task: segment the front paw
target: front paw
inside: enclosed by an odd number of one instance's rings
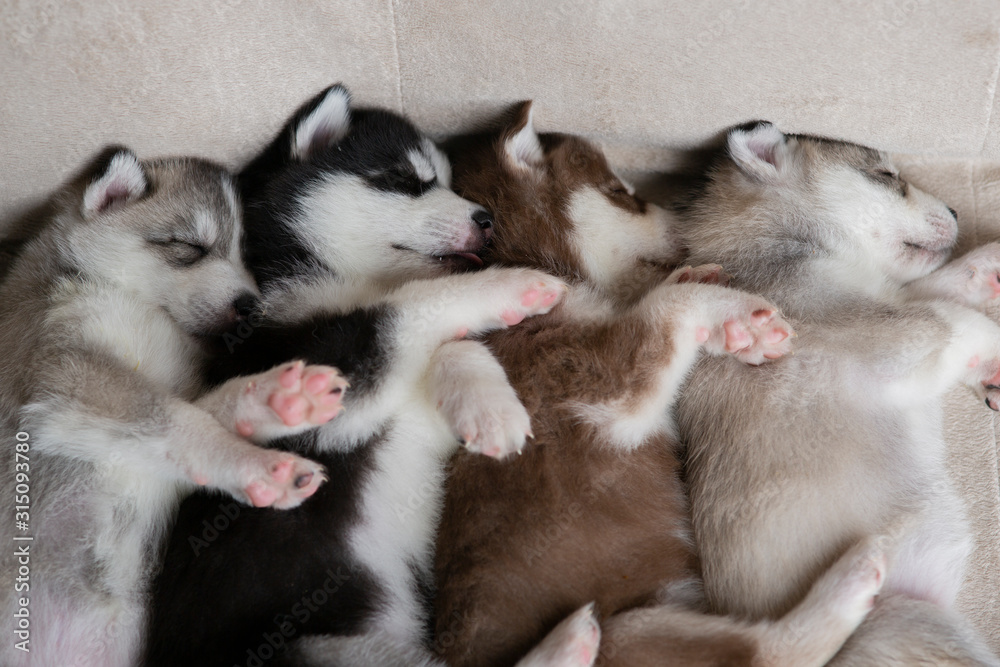
[[[962,258],[966,274],[966,282],[964,287],[968,302],[976,304],[982,304],[995,299],[1000,295],[1000,243],[994,242],[983,246],[970,252]]]
[[[718,353],[730,353],[745,364],[758,365],[770,360],[778,359],[791,351],[791,341],[795,335],[791,325],[782,318],[774,307],[757,299],[751,299],[725,316],[722,322],[712,327],[700,327],[696,334],[698,341],[704,343],[707,348]]]
[[[507,294],[501,305],[500,317],[505,325],[510,326],[516,325],[528,317],[549,313],[568,291],[568,287],[564,281],[544,273],[536,271],[520,269],[521,270],[509,270],[505,276]]]
[[[508,384],[490,384],[484,383],[476,387],[463,387],[461,391],[441,400],[439,408],[465,447],[470,451],[501,459],[513,453],[521,453],[528,437],[532,437],[530,419],[527,411]]]
[[[276,509],[288,509],[296,507],[313,494],[326,479],[324,468],[319,464],[291,453],[272,450],[259,449],[251,462],[247,465],[242,491],[251,504],[256,507],[272,507]]]
[[[342,401],[344,393],[349,385],[336,368],[318,365],[306,365],[301,360],[279,366],[250,378],[236,405],[236,431],[246,437],[266,434],[268,438],[294,434],[306,428],[323,424],[334,418],[343,410]]]

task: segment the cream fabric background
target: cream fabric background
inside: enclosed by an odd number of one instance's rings
[[[126,143],[143,155],[193,153],[237,166],[265,142],[294,107],[331,81],[346,82],[360,103],[382,105],[408,114],[436,136],[467,129],[518,100],[534,98],[538,129],[581,133],[605,144],[619,167],[641,174],[675,165],[677,150],[697,146],[730,124],[765,117],[786,130],[838,136],[900,153],[905,175],[958,209],[964,248],[1000,238],[1000,161],[1000,116],[996,89],[1000,64],[1000,4],[992,0],[863,0],[759,2],[632,0],[509,0],[501,3],[464,0],[225,0],[214,2],[0,0],[0,219],[5,221],[36,202],[106,143]],[[962,487],[979,537],[961,604],[1000,652],[1000,494],[997,471],[998,420],[967,391],[955,390],[948,399],[948,433],[955,479]]]

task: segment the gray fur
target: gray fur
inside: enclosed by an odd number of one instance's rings
[[[713,262],[723,265],[738,287],[757,292],[776,303],[798,332],[794,355],[755,369],[723,357],[700,361],[678,406],[679,425],[689,445],[689,470],[696,537],[703,561],[706,593],[713,610],[754,619],[780,617],[801,600],[812,583],[850,544],[867,535],[888,535],[893,554],[884,591],[934,601],[896,615],[886,602],[841,654],[836,664],[913,664],[908,655],[940,665],[938,650],[947,650],[956,664],[1000,664],[971,633],[938,609],[950,607],[959,588],[971,544],[964,508],[944,470],[941,397],[954,383],[963,382],[988,401],[993,390],[986,385],[1000,367],[1000,327],[966,306],[981,304],[987,294],[973,277],[986,280],[997,269],[1000,249],[991,246],[943,267],[958,232],[952,212],[941,202],[899,179],[888,157],[871,149],[803,136],[785,136],[768,124],[731,131],[726,154],[716,165],[705,190],[687,215],[685,235],[694,263]],[[869,636],[878,635],[880,660],[865,662]]]
[[[16,562],[9,547],[0,558],[0,599],[7,639],[0,650],[2,664],[125,666],[137,663],[145,618],[146,587],[157,565],[161,540],[180,495],[200,481],[244,499],[247,484],[268,475],[282,455],[260,449],[229,432],[210,414],[189,402],[197,396],[204,349],[198,338],[236,322],[235,299],[256,289],[240,258],[241,213],[230,176],[219,167],[195,160],[177,159],[142,162],[123,148],[110,153],[94,173],[71,184],[54,197],[52,220],[21,252],[0,289],[0,436],[9,453],[0,482],[9,516],[13,516],[15,432],[29,434],[30,530],[16,531],[10,520],[2,522],[0,534],[7,544],[27,545],[30,551],[30,587],[15,594]],[[22,596],[30,601],[30,653],[14,648],[12,622]],[[296,466],[318,473],[318,466],[296,458]],[[13,542],[15,535],[33,540]]]

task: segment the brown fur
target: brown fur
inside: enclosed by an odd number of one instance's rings
[[[516,460],[500,462],[464,453],[455,458],[439,543],[438,568],[441,586],[439,616],[448,620],[468,608],[489,609],[489,618],[478,618],[463,630],[466,655],[449,654],[451,664],[510,664],[539,641],[559,620],[592,599],[604,615],[655,601],[657,590],[666,583],[696,577],[697,566],[691,545],[685,500],[673,443],[660,437],[629,453],[603,446],[596,428],[580,424],[566,404],[575,401],[593,404],[606,397],[611,386],[623,394],[643,392],[650,368],[661,367],[670,357],[670,344],[651,345],[653,338],[639,323],[627,321],[585,328],[554,316],[539,326],[492,335],[489,341],[535,423],[535,444]],[[620,344],[622,340],[643,341],[634,347]]]
[[[872,600],[864,581],[862,595],[839,595],[850,577],[866,571],[857,564],[874,560],[870,546],[861,545],[834,567],[805,602],[784,620],[749,625],[669,604],[672,590],[698,590],[699,568],[691,537],[689,511],[674,442],[665,426],[640,426],[645,439],[631,447],[613,439],[607,427],[644,407],[666,416],[676,389],[665,390],[663,377],[681,378],[694,359],[694,333],[682,320],[706,303],[739,301],[741,309],[756,297],[708,285],[661,287],[669,261],[635,257],[618,285],[592,282],[573,239],[577,228],[566,212],[575,193],[595,189],[614,207],[643,217],[648,208],[615,177],[601,153],[587,142],[567,135],[540,135],[541,156],[520,145],[536,162],[520,164],[505,151],[509,141],[530,124],[530,107],[525,105],[504,133],[469,138],[453,144],[454,184],[460,195],[487,206],[495,215],[494,238],[487,262],[540,268],[570,281],[570,296],[549,314],[486,338],[532,418],[536,441],[520,457],[499,461],[461,452],[453,460],[437,547],[436,647],[450,665],[511,665],[572,611],[594,600],[604,620],[600,665],[820,665],[833,654],[856,624],[824,613],[834,599]],[[718,331],[727,316],[711,321]]]

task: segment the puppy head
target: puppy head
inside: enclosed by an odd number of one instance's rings
[[[198,160],[183,158],[141,161],[128,149],[118,148],[107,151],[85,183],[85,187],[67,199],[70,225],[66,233],[75,263],[84,273],[115,283],[169,313],[185,331],[193,335],[208,335],[223,330],[248,313],[256,301],[256,286],[243,264],[240,251],[241,211],[232,178],[223,168]]]
[[[389,111],[353,108],[346,89],[338,85],[326,90],[297,111],[271,146],[240,175],[248,203],[248,257],[264,282],[296,270],[295,263],[277,256],[273,241],[276,234],[288,242],[279,245],[298,251],[300,264],[312,264],[353,280],[390,284],[483,265],[479,254],[492,232],[492,217],[484,208],[461,198],[450,190],[451,169],[447,159],[434,143],[405,119]]]
[[[695,261],[705,261],[709,257],[738,273],[740,258],[753,259],[748,247],[773,256],[788,253],[790,259],[813,254],[867,265],[880,274],[903,283],[930,272],[946,260],[957,238],[956,216],[944,203],[902,179],[887,154],[863,146],[804,135],[785,135],[768,122],[758,122],[733,129],[728,133],[726,154],[714,170],[705,194],[696,207],[699,224],[687,236]]]
[[[450,153],[454,161],[456,191],[492,210],[495,217],[494,237],[486,255],[489,262],[534,266],[569,279],[581,280],[610,293],[626,296],[641,292],[681,258],[681,248],[672,217],[665,210],[636,197],[634,190],[614,173],[602,152],[584,139],[566,134],[538,134],[534,128],[531,102],[526,102],[517,109],[513,119],[499,134],[470,137],[453,143]]]

